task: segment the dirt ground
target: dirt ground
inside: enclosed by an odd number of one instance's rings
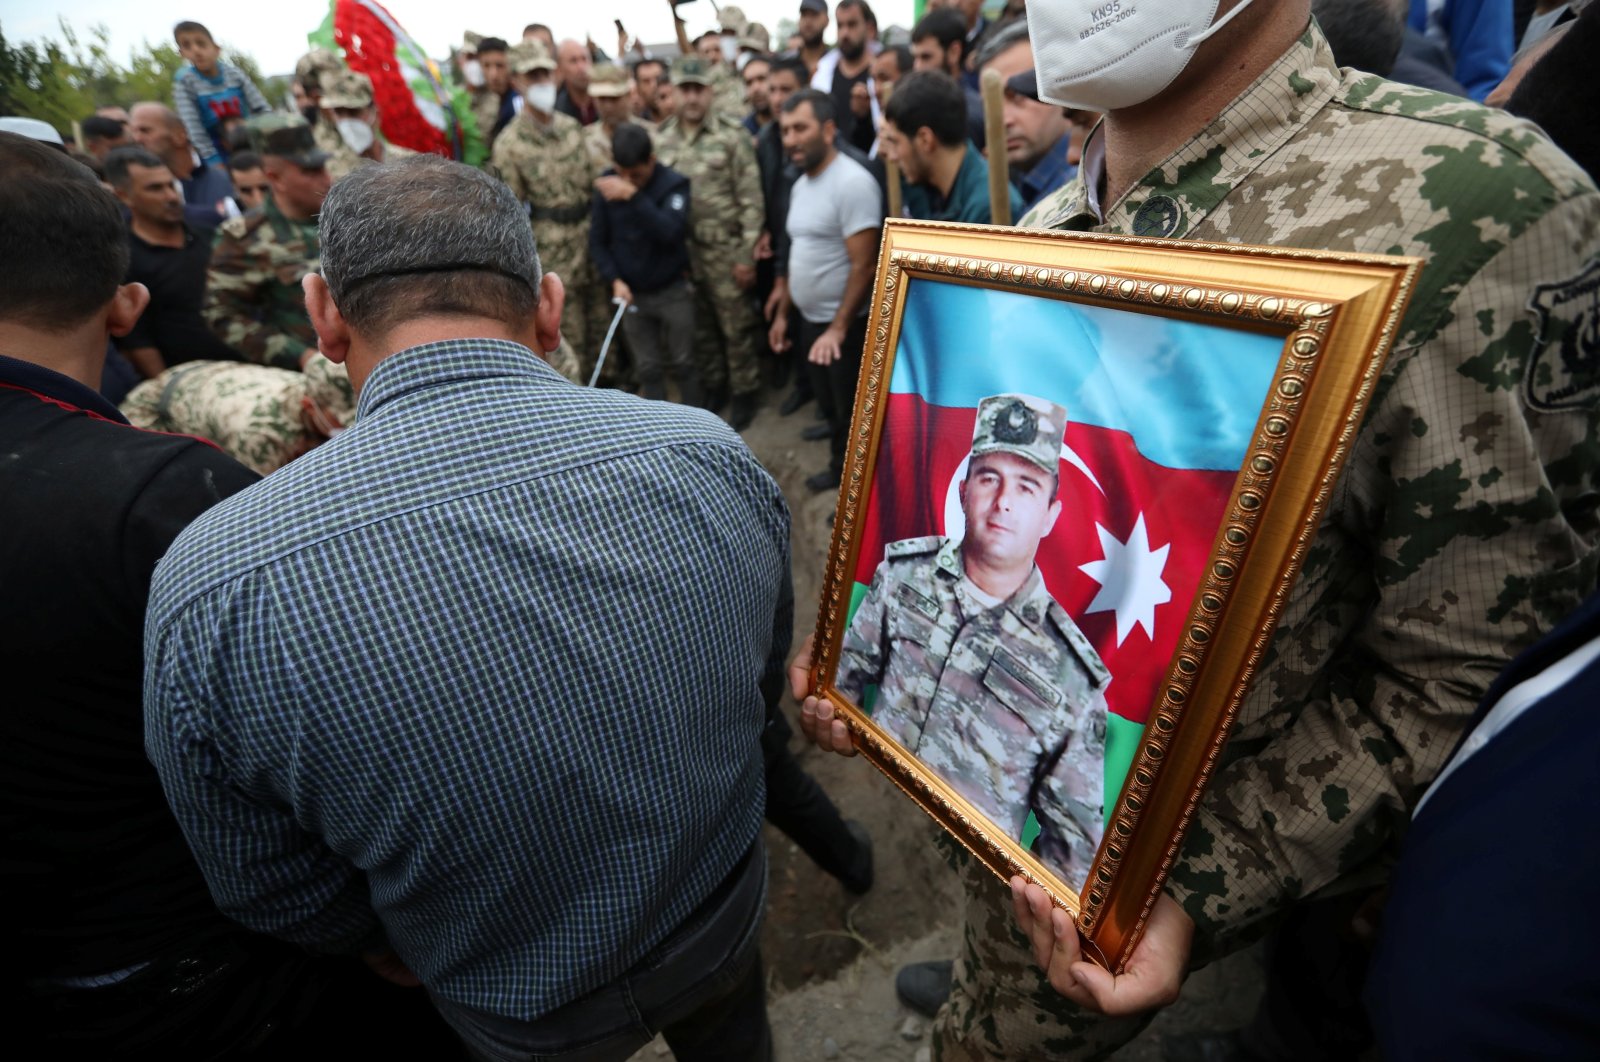
[[[903,963],[955,955],[958,882],[933,845],[935,827],[922,811],[867,762],[820,752],[803,741],[797,729],[792,745],[803,766],[823,785],[845,816],[863,822],[874,840],[875,886],[865,897],[853,897],[770,825],[767,829],[770,865],[768,918],[762,939],[777,1057],[782,1062],[816,1059],[917,1061],[928,1057],[927,1023],[899,1004],[893,989],[894,971]],[[827,443],[802,441],[801,430],[816,422],[810,405],[785,418],[776,413],[777,396],[768,392],[767,403],[743,436],[782,488],[791,506],[796,644],[814,627],[824,559],[830,544],[835,495],[809,493],[803,480],[827,465]],[[1254,953],[1246,953],[1192,976],[1182,1000],[1117,1057],[1140,1062],[1158,1061],[1160,1036],[1183,1032],[1236,1027],[1249,1018],[1261,989],[1260,961]],[[666,1045],[658,1040],[634,1056],[640,1062],[671,1058]],[[796,705],[786,694],[785,707],[793,723]]]

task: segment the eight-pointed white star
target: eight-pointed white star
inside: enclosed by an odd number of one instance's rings
[[[1150,547],[1144,517],[1141,512],[1125,544],[1097,522],[1096,529],[1105,559],[1082,564],[1079,569],[1101,584],[1086,613],[1114,610],[1119,648],[1136,624],[1144,627],[1146,633],[1153,641],[1155,606],[1171,601],[1172,591],[1161,577],[1170,548],[1170,542],[1153,551]]]

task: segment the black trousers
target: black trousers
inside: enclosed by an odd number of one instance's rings
[[[762,736],[767,792],[766,819],[799,846],[818,867],[835,878],[846,882],[858,878],[866,869],[862,864],[867,856],[856,839],[849,833],[837,808],[815,779],[802,768],[787,746],[792,730],[783,714],[775,709],[769,713],[767,726]]]
[[[853,320],[841,345],[841,357],[830,365],[820,366],[809,362],[808,355],[811,347],[827,328],[827,324],[816,324],[800,318],[796,336],[795,349],[811,378],[813,391],[832,428],[830,469],[841,473],[855,402],[855,395],[867,329],[867,317],[862,314]]]

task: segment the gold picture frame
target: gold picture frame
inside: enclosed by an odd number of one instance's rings
[[[831,700],[860,751],[1002,880],[1017,874],[1042,886],[1077,922],[1088,954],[1113,971],[1122,969],[1145,924],[1323,513],[1421,268],[1415,259],[892,220],[886,223],[815,637],[811,688]],[[1017,772],[997,769],[994,749],[1007,739],[961,742],[955,723],[930,738],[940,700],[921,679],[893,679],[890,588],[965,555],[968,540],[950,530],[968,510],[967,471],[993,439],[999,399],[1032,437],[1058,432],[1055,511],[1119,504],[1148,486],[1111,489],[1074,450],[1071,459],[1101,493],[1067,484],[1073,439],[1089,438],[1179,486],[1155,494],[1206,499],[1165,548],[1142,538],[1143,557],[1188,558],[1169,586],[1164,568],[1113,603],[1073,609],[1052,583],[1047,605],[1085,627],[1102,624],[1109,659],[1154,660],[1152,665],[1077,665],[1107,699],[1113,687],[1129,700],[1105,741],[1107,750],[1121,738],[1122,767],[1104,767],[1101,835],[1040,811],[1039,779],[1056,771],[1064,746],[1091,750],[1094,741],[1026,725],[1017,732],[1054,752],[1019,805],[996,795],[992,818],[973,788],[988,783],[1015,794]],[[1181,450],[1204,441],[1203,468],[1148,461],[1139,430]],[[896,686],[885,715],[919,718],[894,734],[866,706],[879,690],[858,680],[865,673]],[[1139,429],[1073,422],[1079,400],[1125,411]],[[1085,570],[1108,586],[1108,569],[1077,562],[1049,555],[1061,582]],[[1063,880],[1072,856],[1043,856],[1095,845],[1081,883]],[[1158,628],[1172,647],[1169,656],[1120,648],[1142,628],[1155,647]],[[1027,668],[999,661],[1034,694],[1066,702]],[[1182,431],[1196,401],[1187,374],[1198,374],[1214,409]],[[926,613],[918,622],[929,632],[938,604],[912,585],[899,593]],[[1034,539],[1033,574],[1043,576],[1052,538]],[[1039,814],[1056,823],[1064,839],[1044,846]],[[1122,536],[1095,523],[1111,566],[1113,539]],[[1038,386],[1004,387],[991,381],[1029,380]],[[892,538],[906,527],[927,538]]]

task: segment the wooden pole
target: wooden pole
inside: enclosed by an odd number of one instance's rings
[[[884,157],[886,179],[888,216],[892,218],[899,218],[903,216],[903,208],[901,178],[897,163]],[[893,84],[886,87],[882,103],[883,113],[887,115],[887,106],[893,92]],[[879,133],[881,145],[881,126]]]
[[[991,223],[997,225],[1011,225],[1008,171],[1003,113],[1003,83],[998,71],[991,68],[983,71],[981,78],[981,88],[984,118],[991,210]]]

